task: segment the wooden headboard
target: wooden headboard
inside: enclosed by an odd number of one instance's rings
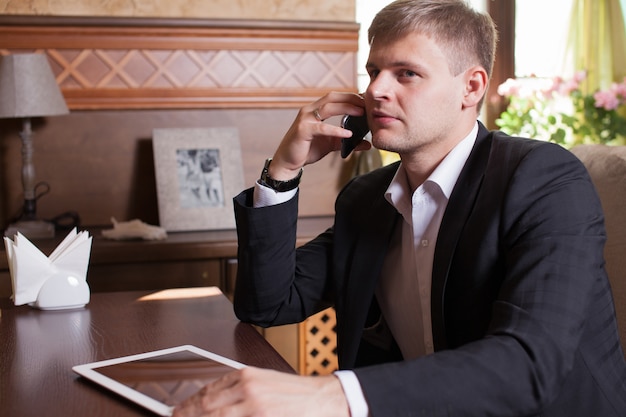
[[[153,223],[158,223],[157,201],[151,141],[153,128],[233,126],[238,128],[242,150],[244,181],[250,186],[258,176],[265,158],[271,155],[300,107],[331,91],[356,91],[356,57],[359,27],[356,23],[328,22],[51,17],[0,15],[0,54],[38,51],[46,54],[71,111],[69,116],[52,117],[34,121],[36,178],[50,184],[51,192],[38,201],[38,214],[46,219],[68,210],[78,211],[84,225],[106,225],[112,216],[122,220],[137,218]],[[333,156],[305,170],[301,190],[301,216],[330,215],[336,193],[345,180],[346,162]],[[0,125],[0,223],[5,222],[20,209],[21,202],[19,120],[1,120]]]

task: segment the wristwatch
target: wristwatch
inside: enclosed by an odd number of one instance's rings
[[[285,181],[276,180],[270,177],[268,171],[272,158],[268,158],[265,162],[259,181],[260,184],[268,187],[272,189],[277,192],[284,192],[292,190],[298,187],[302,175],[303,169],[301,168],[298,174],[295,178]]]

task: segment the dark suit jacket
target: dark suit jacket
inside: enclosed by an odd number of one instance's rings
[[[355,369],[373,416],[463,416],[626,417],[626,365],[619,341],[612,297],[602,258],[605,235],[601,205],[585,168],[572,154],[555,144],[509,137],[499,132],[488,132],[481,124],[477,140],[452,193],[439,231],[434,258],[431,303],[435,354],[409,361],[401,361],[394,343],[371,343],[370,331],[363,330],[380,319],[374,294],[390,237],[399,216],[383,195],[397,168],[396,164],[353,179],[337,197],[334,226],[306,245],[295,250],[297,198],[281,205],[251,209],[251,189],[234,198],[239,242],[239,263],[234,306],[239,319],[265,326],[297,322],[331,304],[336,308],[339,365],[344,369]]]

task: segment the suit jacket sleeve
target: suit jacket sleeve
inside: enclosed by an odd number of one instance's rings
[[[298,209],[298,195],[285,203],[261,208],[253,208],[251,203],[253,190],[249,189],[234,198],[234,203],[238,237],[238,270],[234,301],[235,314],[243,321],[250,322],[264,327],[298,322],[330,305],[332,291],[328,276],[330,243],[333,229],[328,230],[296,251],[296,240]]]

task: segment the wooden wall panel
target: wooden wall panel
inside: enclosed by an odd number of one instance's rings
[[[186,18],[243,19],[271,19],[333,21],[353,21],[356,13],[356,0],[194,0],[31,0],[1,0],[0,5],[0,14],[15,14],[57,16],[71,15],[76,16],[96,16]]]
[[[5,16],[0,19],[0,54],[24,51],[38,51],[46,53],[70,108],[79,109],[273,107],[295,107],[311,101],[330,90],[356,91],[356,60],[358,25],[347,23],[294,24],[286,22],[263,23],[177,20],[147,19],[12,18]]]
[[[356,73],[357,25],[352,24],[269,22],[223,22],[153,19],[105,19],[45,18],[0,16],[0,54],[28,51],[46,52],[71,111],[68,116],[33,119],[35,180],[49,182],[52,191],[38,201],[38,215],[48,219],[66,211],[77,211],[85,226],[110,225],[110,217],[116,217],[120,221],[138,218],[153,224],[158,222],[156,189],[151,141],[153,128],[208,127],[230,126],[239,129],[245,185],[250,187],[258,177],[264,160],[272,154],[300,107],[331,90],[356,91]],[[334,198],[350,171],[350,162],[333,155],[306,169],[301,186],[301,217],[324,216],[333,213]],[[20,123],[15,120],[0,120],[0,225],[5,226],[22,205],[20,174],[21,162]]]

